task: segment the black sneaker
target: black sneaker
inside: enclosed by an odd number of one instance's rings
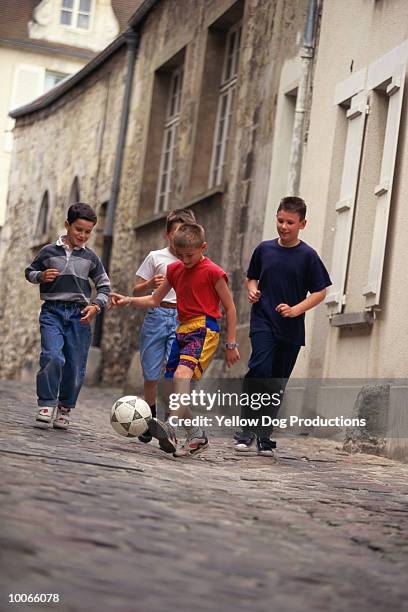
[[[261,438],[257,437],[257,449],[258,455],[274,457],[274,450],[276,447],[276,442],[273,441],[268,438]]]
[[[154,417],[149,423],[149,428],[147,433],[150,433],[154,438],[158,439],[160,448],[167,453],[174,453],[177,448],[177,441],[174,429],[167,423],[165,423]]]
[[[150,443],[153,437],[149,431],[148,430],[143,434],[138,437],[138,439],[139,441],[145,443]]]
[[[255,439],[255,435],[253,433],[249,433],[247,434],[241,434],[240,437],[236,436],[234,436],[235,442],[235,450],[238,452],[248,452],[251,448]]]

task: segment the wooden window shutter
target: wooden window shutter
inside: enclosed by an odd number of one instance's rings
[[[397,148],[406,68],[405,64],[397,69],[392,76],[391,80],[385,89],[385,93],[388,97],[388,109],[379,182],[374,191],[376,202],[376,212],[367,284],[363,292],[366,299],[366,308],[379,306],[385,253],[392,189]],[[383,83],[378,83],[377,87],[382,88]]]
[[[331,273],[332,284],[325,301],[329,307],[331,314],[340,313],[345,302],[345,287],[351,240],[355,204],[357,193],[360,165],[367,112],[367,95],[365,91],[361,91],[351,97],[350,107],[346,112],[348,123],[346,143],[343,166],[339,199],[336,205],[337,214]]]

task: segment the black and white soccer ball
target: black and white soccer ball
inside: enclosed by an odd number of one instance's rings
[[[111,412],[111,424],[116,433],[125,437],[138,437],[143,434],[148,430],[149,422],[152,418],[150,407],[142,398],[135,396],[124,396],[117,400],[112,407]]]

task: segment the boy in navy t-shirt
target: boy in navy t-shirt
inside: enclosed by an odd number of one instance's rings
[[[252,305],[250,323],[250,333],[252,352],[248,365],[249,369],[244,379],[244,390],[250,393],[258,392],[279,393],[284,389],[294,367],[300,348],[305,344],[304,313],[318,304],[324,299],[327,287],[331,285],[331,280],[324,265],[316,252],[297,237],[306,224],[306,205],[303,199],[289,196],[282,199],[278,208],[276,222],[279,238],[262,242],[255,250],[251,258],[247,274],[248,299]],[[244,429],[242,433],[236,435],[236,451],[246,452],[257,437],[258,455],[273,455],[273,449],[276,445],[270,438],[272,428],[260,427],[254,430]],[[260,417],[264,414],[275,417],[279,407],[270,406],[262,412],[245,409],[244,417]]]

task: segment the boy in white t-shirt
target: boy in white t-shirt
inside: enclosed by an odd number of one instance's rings
[[[157,387],[169,355],[171,346],[175,337],[175,331],[177,323],[177,307],[175,290],[171,289],[157,308],[148,309],[142,326],[140,338],[140,356],[144,380],[144,398],[151,408],[152,416],[156,418]],[[169,246],[159,250],[151,251],[147,256],[137,271],[133,291],[133,297],[142,296],[154,291],[163,281],[166,277],[167,265],[177,261],[173,244],[173,236],[181,224],[195,222],[195,217],[191,210],[179,209],[170,212],[166,220],[166,238]],[[152,435],[148,431],[138,439],[146,443],[151,441]]]

